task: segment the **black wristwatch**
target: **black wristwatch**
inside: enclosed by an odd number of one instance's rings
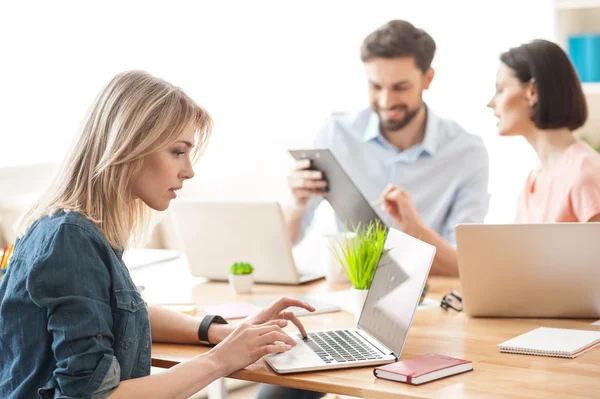
[[[201,344],[206,345],[213,345],[209,341],[208,336],[208,332],[209,328],[212,323],[227,324],[229,323],[220,316],[216,315],[206,315],[202,320],[199,327],[198,332],[198,337]]]

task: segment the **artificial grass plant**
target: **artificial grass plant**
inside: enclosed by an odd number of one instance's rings
[[[343,242],[338,241],[337,245],[333,245],[331,249],[338,262],[342,265],[355,289],[364,290],[369,288],[375,273],[380,257],[384,255],[387,251],[383,252],[387,231],[387,227],[379,220],[368,222],[366,227],[359,224],[355,229],[356,235],[350,238],[346,238]],[[344,231],[346,234],[346,227]]]

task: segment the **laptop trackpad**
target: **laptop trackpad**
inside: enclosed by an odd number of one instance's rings
[[[282,369],[299,368],[325,364],[314,351],[308,347],[308,345],[301,339],[296,339],[297,346],[284,353],[267,355],[272,366],[275,370]]]

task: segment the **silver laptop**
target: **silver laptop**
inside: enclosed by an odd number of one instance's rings
[[[264,358],[278,374],[327,369],[336,369],[386,364],[398,360],[401,354],[435,254],[435,247],[396,230],[390,228],[385,245],[390,251],[380,259],[359,320],[357,327],[333,330],[310,331],[306,340],[298,334],[295,338],[298,344],[292,349],[284,353],[268,355]]]
[[[298,284],[315,280],[324,277],[324,273],[314,271],[325,269],[319,267],[318,251],[313,251],[313,255],[302,259],[307,264],[298,264],[293,257],[292,247],[280,205],[276,202],[210,202],[180,199],[172,202],[170,209],[180,244],[192,275],[213,280],[227,280],[229,266],[236,262],[249,262],[254,268],[254,280],[261,283]]]
[[[554,224],[519,224],[501,225],[465,224],[456,226],[457,252],[464,311],[472,316],[497,317],[600,318],[600,223],[558,223]]]

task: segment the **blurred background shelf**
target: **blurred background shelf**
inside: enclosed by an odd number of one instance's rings
[[[554,40],[569,54],[568,41],[570,36],[586,34],[600,34],[600,0],[554,0]],[[600,82],[584,82],[582,85],[588,104],[588,120],[585,126],[575,132],[596,147],[600,147]]]
[[[588,1],[580,0],[555,0],[554,15],[554,28],[555,40],[568,52],[567,43],[569,35],[588,33],[600,33],[600,0]]]
[[[591,82],[589,83],[583,83],[583,89],[585,94],[588,95],[600,95],[600,82]]]

